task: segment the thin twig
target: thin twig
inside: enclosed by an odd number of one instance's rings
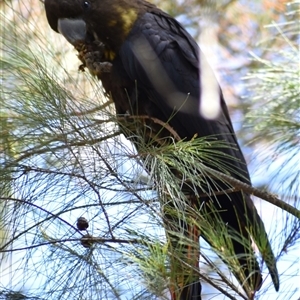
[[[229,183],[235,188],[239,190],[242,190],[247,193],[251,194],[268,202],[286,211],[294,216],[299,219],[300,219],[300,210],[279,199],[273,194],[266,192],[262,191],[243,182],[237,179],[218,171],[204,165],[202,165],[202,167],[206,172],[210,173],[211,176],[215,178],[222,179]]]
[[[89,237],[85,238],[80,237],[82,238],[78,238],[58,239],[52,239],[46,242],[44,242],[37,244],[23,247],[19,248],[10,249],[4,250],[6,249],[1,249],[0,253],[11,252],[26,250],[40,247],[42,246],[54,244],[68,242],[79,242],[84,241],[92,243],[92,244],[97,243],[102,243],[100,244],[109,243],[132,244],[142,244],[142,240],[132,239],[114,239],[116,238],[111,239],[107,239],[95,237]]]
[[[118,117],[118,120],[120,120],[137,119],[145,120],[147,119],[152,121],[157,124],[161,125],[163,128],[167,129],[174,138],[176,141],[180,141],[181,139],[180,137],[174,129],[167,123],[162,121],[157,118],[151,117],[146,115],[142,115],[134,116],[129,115],[129,116],[122,117]]]

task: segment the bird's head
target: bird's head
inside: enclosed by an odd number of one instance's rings
[[[45,0],[45,9],[48,22],[52,29],[60,33],[73,45],[79,42],[90,42],[94,40],[100,41],[104,44],[112,51],[117,51],[120,47],[130,31],[141,12],[139,5],[139,0],[52,0]]]

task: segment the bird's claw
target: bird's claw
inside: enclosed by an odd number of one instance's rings
[[[102,55],[99,51],[95,51],[93,52],[88,52],[84,55],[84,59],[86,66],[93,75],[100,75],[103,73],[109,73],[111,70],[112,64],[108,62],[101,62],[100,60],[102,56]]]
[[[78,57],[82,62],[83,64],[79,66],[79,70],[84,72],[85,68],[89,68],[88,69],[92,75],[99,76],[104,73],[109,73],[111,70],[112,64],[108,62],[102,60],[104,48],[104,44],[101,43],[101,45],[96,45],[97,46],[97,50],[95,50],[95,44],[91,45],[80,44],[75,46],[75,47],[78,52]]]

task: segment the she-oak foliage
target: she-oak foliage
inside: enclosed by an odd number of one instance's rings
[[[40,281],[39,287],[28,288],[29,299],[42,285],[44,299],[123,299],[129,293],[137,299],[153,299],[154,294],[167,298],[166,289],[172,276],[169,266],[171,255],[179,262],[178,252],[172,253],[168,244],[164,239],[162,231],[156,232],[163,219],[155,190],[163,191],[159,198],[168,200],[170,195],[186,201],[186,197],[178,187],[181,182],[169,168],[174,164],[192,188],[205,180],[205,169],[201,170],[201,164],[212,160],[227,175],[231,170],[231,163],[222,165],[222,153],[218,150],[228,146],[215,139],[198,139],[166,145],[158,149],[146,146],[141,138],[137,137],[140,144],[142,161],[129,145],[124,147],[124,139],[120,139],[120,133],[110,103],[99,96],[99,88],[91,93],[78,84],[75,78],[68,75],[60,63],[55,65],[51,58],[55,55],[48,47],[47,43],[37,46],[30,40],[31,47],[25,47],[29,42],[23,36],[24,28],[8,21],[8,32],[20,31],[23,35],[4,35],[3,46],[6,51],[1,63],[4,81],[1,103],[5,104],[2,110],[3,128],[7,138],[3,144],[5,168],[1,170],[2,183],[6,191],[2,199],[6,199],[2,215],[8,231],[2,250],[16,251],[21,248],[27,249],[23,260],[26,267],[23,271],[27,279],[32,274],[49,274]],[[225,252],[221,247],[226,241],[227,230],[223,225],[210,227],[209,216],[205,217],[184,201],[178,201],[175,208],[167,212],[175,218],[195,222],[204,228],[215,243],[214,248],[221,257],[225,257],[232,271],[240,269],[229,245]],[[199,276],[233,300],[239,295],[244,299],[250,299],[240,291],[237,283],[204,254],[206,261],[202,267]],[[83,235],[75,229],[76,219],[84,214],[89,219],[92,237],[103,239],[91,244],[91,248],[84,248],[80,242]],[[138,164],[150,164],[154,181],[145,178]],[[192,242],[180,233],[170,232],[180,238],[183,248]],[[128,277],[133,278],[143,278],[142,286],[129,281]],[[290,233],[290,242],[295,241],[295,227]],[[56,271],[48,272],[54,268],[51,261],[57,262]],[[23,280],[13,280],[15,285],[20,286]],[[210,270],[214,270],[218,275],[210,275]],[[231,184],[227,184],[230,197]],[[79,78],[85,78],[85,74],[79,74]],[[15,274],[21,271],[14,269]]]

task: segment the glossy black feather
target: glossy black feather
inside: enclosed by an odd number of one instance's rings
[[[147,13],[140,18],[120,49],[119,61],[115,68],[122,73],[127,82],[136,83],[139,97],[136,101],[134,89],[129,95],[133,95],[129,106],[118,112],[122,115],[126,110],[133,114],[150,116],[169,123],[176,131],[182,139],[190,139],[196,134],[200,137],[212,135],[235,146],[222,149],[224,153],[236,158],[227,162],[236,172],[231,175],[249,184],[250,180],[245,161],[237,141],[221,91],[220,92],[220,104],[222,108],[221,112],[217,119],[211,120],[204,118],[200,113],[200,79],[199,60],[200,51],[197,44],[182,28],[175,20],[164,16]],[[249,243],[248,247],[251,248],[251,237],[244,228],[247,218],[255,216],[256,221],[261,221],[249,196],[238,193],[232,193],[229,200],[228,195],[221,195],[217,197],[216,209],[222,211],[220,215],[224,223],[228,224],[228,227],[236,229]],[[253,279],[257,288],[261,283],[260,270],[257,261],[252,256],[252,270],[245,269],[246,276],[255,275]],[[233,241],[234,251],[238,255],[247,253],[248,259],[253,254],[246,250],[244,244]],[[153,80],[152,73],[160,74],[159,79],[162,83],[161,91]],[[173,92],[180,92],[174,104],[168,95]],[[114,99],[121,99],[118,89],[111,89]],[[240,264],[246,266],[246,258],[240,258]],[[203,231],[202,236],[208,240],[209,239]],[[176,112],[175,116],[170,119],[170,116]],[[128,104],[128,94],[127,99],[123,101]],[[224,160],[229,159],[224,156]],[[206,208],[207,212],[211,210]],[[162,89],[167,86],[166,90]]]

